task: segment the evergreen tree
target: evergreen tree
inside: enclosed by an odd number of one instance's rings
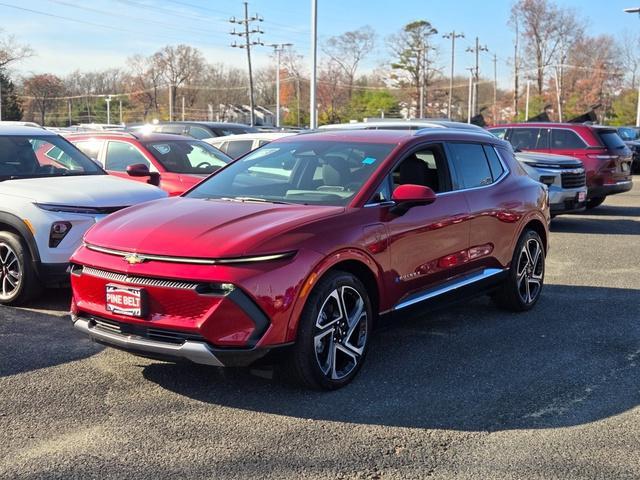
[[[18,121],[22,119],[23,111],[19,100],[16,94],[14,84],[6,73],[0,68],[0,93],[2,120]]]

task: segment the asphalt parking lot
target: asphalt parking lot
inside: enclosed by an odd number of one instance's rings
[[[96,345],[74,331],[66,315],[69,291],[52,291],[32,309],[0,308],[0,479],[61,478],[217,478],[455,478],[459,479],[640,478],[640,177],[636,176],[634,191],[610,198],[596,211],[554,219],[544,293],[534,312],[515,315],[496,310],[485,297],[380,331],[374,339],[366,365],[351,386],[333,393],[302,391],[269,377],[269,372],[229,371],[151,361]]]

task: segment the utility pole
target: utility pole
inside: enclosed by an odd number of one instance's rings
[[[453,31],[443,35],[443,38],[447,39],[451,39],[451,69],[449,87],[449,91],[447,111],[447,117],[451,120],[452,108],[452,97],[454,76],[455,54],[455,42],[456,38],[464,38],[464,33],[456,33],[454,29]]]
[[[71,98],[69,98],[68,101],[68,119],[69,123],[68,126],[71,127],[72,123],[72,111]]]
[[[120,97],[119,102],[119,122],[122,126],[123,122],[123,118],[122,105],[122,100]]]
[[[230,23],[244,26],[244,31],[236,32],[235,29],[229,34],[245,38],[245,44],[237,44],[235,41],[230,47],[237,48],[245,48],[247,52],[248,70],[249,77],[250,101],[250,125],[254,127],[255,123],[254,89],[253,84],[251,58],[251,46],[264,45],[260,40],[254,41],[251,40],[251,34],[263,34],[264,32],[259,27],[255,28],[251,27],[253,22],[262,22],[264,19],[257,14],[249,18],[248,9],[248,2],[244,1],[244,19],[237,19],[233,16],[229,21]]]
[[[559,82],[559,78],[558,69],[557,65],[554,70],[555,78],[556,90],[556,94],[558,109],[558,121],[561,122],[563,121],[561,97],[561,88]]]
[[[311,0],[311,68],[310,91],[310,129],[316,129],[318,125],[317,118],[317,103],[316,99],[317,81],[317,0]]]
[[[525,119],[523,120],[527,121],[529,117],[529,109],[530,89],[530,80],[527,80],[526,93],[525,115]]]
[[[280,128],[280,116],[281,112],[280,99],[280,76],[281,54],[286,47],[294,46],[292,43],[283,43],[279,44],[273,44],[267,45],[274,48],[274,52],[276,53],[277,61],[276,84],[276,127]]]
[[[472,114],[473,96],[473,67],[469,67],[466,69],[470,71],[469,83],[468,98],[468,108],[467,123],[471,123]]]
[[[301,109],[300,100],[301,102],[300,93],[300,79],[298,74],[296,77],[296,86],[297,108],[297,127],[301,127],[301,119],[300,117],[301,113]]]
[[[173,122],[173,85],[170,85],[169,88],[169,122]]]
[[[472,106],[473,114],[475,115],[477,109],[478,97],[479,70],[479,55],[480,51],[488,51],[488,48],[485,46],[480,46],[478,37],[475,38],[475,48],[469,47],[465,51],[475,53],[475,60],[474,83],[474,101]]]
[[[424,92],[425,78],[425,74],[426,60],[425,62],[426,49],[424,45],[418,52],[419,56],[418,60],[419,80],[420,84],[419,93],[419,118],[424,118]]]
[[[494,73],[494,80],[493,101],[493,125],[497,124],[497,55],[495,54],[493,55]]]
[[[110,94],[105,99],[106,104],[107,108],[107,124],[110,124],[110,103],[112,99]]]
[[[2,86],[0,82],[0,121],[2,121]]]
[[[181,121],[185,121],[185,99],[184,94],[181,99],[182,101]]]
[[[516,17],[515,26],[515,31],[514,54],[514,94],[513,103],[514,113],[514,117],[518,117],[518,106],[519,74],[518,51],[518,43],[519,39],[518,30],[518,21]]]

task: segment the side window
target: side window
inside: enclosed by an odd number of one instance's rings
[[[180,125],[161,125],[156,131],[163,133],[175,134],[182,135],[184,134],[184,126]]]
[[[471,188],[488,185],[493,183],[493,176],[486,156],[485,155],[483,145],[470,143],[450,143],[449,145],[452,156],[451,160],[454,166],[462,188]]]
[[[514,149],[527,150],[532,150],[537,148],[538,138],[540,128],[514,128],[511,133],[508,141],[512,144]]]
[[[492,146],[484,145],[483,148],[486,156],[489,162],[489,164],[492,175],[494,181],[498,179],[504,172],[504,168],[500,160],[496,151]]]
[[[104,142],[101,140],[89,140],[76,142],[73,144],[86,155],[90,158],[97,161],[99,154]]]
[[[549,149],[550,134],[550,130],[546,128],[543,128],[539,130],[538,137],[536,145],[536,149]]]
[[[105,169],[110,171],[125,172],[128,166],[136,164],[144,164],[151,168],[150,162],[141,154],[139,150],[132,145],[124,142],[112,141],[108,143],[105,161]]]
[[[570,130],[558,129],[553,129],[551,133],[551,149],[580,149],[585,148],[585,144],[576,133]]]
[[[214,135],[206,129],[201,127],[195,126],[190,126],[189,129],[189,135],[195,138],[200,139],[212,138]]]
[[[399,185],[408,184],[416,184],[430,187],[436,193],[443,192],[449,190],[450,179],[442,147],[434,145],[427,148],[422,149],[410,155],[401,162],[392,173],[392,188],[395,190]]]
[[[226,153],[233,158],[238,158],[252,150],[253,146],[253,140],[240,140],[236,141],[229,142]]]

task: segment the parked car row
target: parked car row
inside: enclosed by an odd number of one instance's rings
[[[429,304],[487,292],[498,305],[517,312],[534,307],[542,291],[551,215],[582,209],[587,201],[623,190],[630,184],[630,152],[613,129],[594,127],[575,134],[584,141],[584,157],[552,155],[555,125],[528,125],[546,148],[520,153],[521,126],[512,125],[491,133],[477,127],[442,120],[411,122],[383,122],[338,126],[299,135],[276,133],[247,133],[204,142],[185,135],[143,132],[97,132],[59,135],[34,127],[0,127],[0,304],[23,304],[49,282],[70,279],[73,291],[71,311],[74,326],[96,341],[148,357],[218,366],[242,366],[285,359],[282,366],[293,379],[310,388],[336,389],[350,382],[362,365],[369,348],[372,329],[382,318],[406,315]],[[227,151],[235,161],[209,143]]]

